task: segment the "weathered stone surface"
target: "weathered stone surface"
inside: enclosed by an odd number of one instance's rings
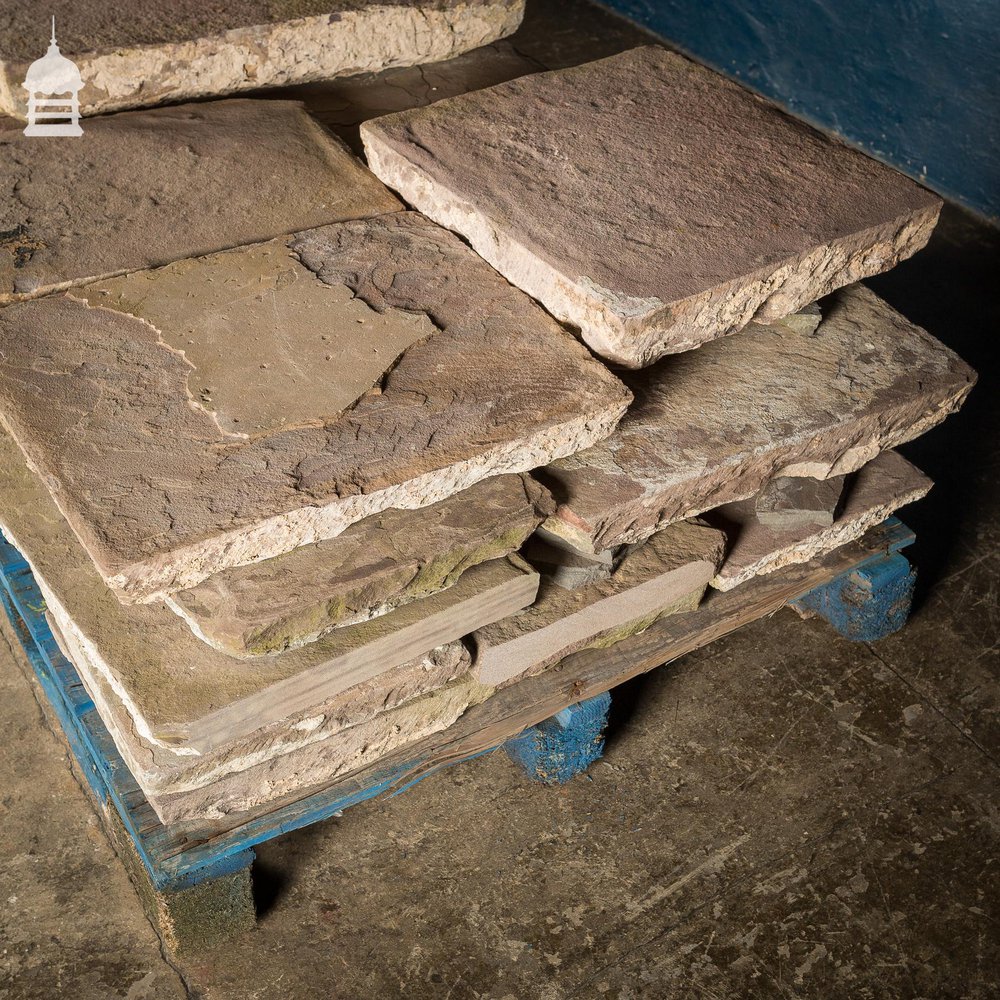
[[[275,4],[253,0],[209,4],[196,0],[172,0],[165,4],[123,4],[100,0],[51,0],[43,14],[18,0],[0,2],[0,110],[25,118],[27,93],[21,86],[30,63],[44,54],[48,39],[48,15],[55,14],[60,51],[78,64],[85,85],[80,94],[82,113],[92,114],[189,98],[221,95],[254,88],[317,80],[446,59],[513,33],[521,21],[525,0],[296,0]]]
[[[538,578],[522,564],[499,559],[469,569],[453,587],[364,624],[342,629],[307,646],[251,661],[232,659],[198,640],[182,620],[163,605],[123,606],[105,586],[40,482],[26,467],[14,443],[0,435],[0,530],[27,557],[39,582],[57,638],[80,673],[122,755],[155,808],[169,797],[209,786],[214,782],[337,735],[346,758],[326,761],[328,766],[346,766],[369,745],[362,731],[348,736],[343,732],[463,677],[469,660],[458,639],[467,632],[512,613],[534,600]],[[282,765],[286,793],[298,774],[304,783],[314,777],[291,760]],[[390,726],[380,733],[383,752],[405,740],[403,728],[394,734]],[[415,733],[440,724],[438,719],[417,717],[406,732]],[[220,801],[204,791],[192,797],[203,805]],[[276,791],[265,785],[254,792],[260,802]]]
[[[250,564],[338,534],[353,523],[391,507],[412,509],[438,502],[491,475],[525,471],[593,444],[611,432],[631,398],[625,387],[535,304],[511,286],[453,235],[414,213],[392,213],[375,219],[341,224],[204,259],[88,286],[67,296],[53,296],[0,309],[0,417],[38,470],[109,585],[125,600],[152,600],[230,567]],[[319,340],[353,369],[302,370],[299,357],[315,357]],[[240,378],[258,362],[252,393],[240,391]],[[220,295],[206,275],[226,275],[227,295]],[[228,331],[237,316],[243,340]],[[178,304],[181,286],[192,293]]]
[[[724,505],[706,516],[710,523],[726,531],[732,542],[723,564],[711,585],[721,590],[729,590],[757,576],[769,573],[793,564],[803,563],[856,539],[891,515],[897,509],[926,495],[933,485],[931,480],[895,451],[880,454],[850,477],[846,486],[843,508],[833,523],[824,527],[803,522],[796,526],[776,528],[763,524],[755,514],[753,499]]]
[[[897,172],[811,129],[731,81],[662,48],[645,47],[582,66],[532,76],[363,124],[361,131],[370,167],[414,207],[465,236],[482,256],[561,319],[574,325],[594,351],[627,367],[638,367],[740,329],[752,320],[770,322],[841,286],[886,269],[924,246],[936,221],[941,200]]]
[[[917,437],[960,407],[977,375],[955,354],[860,285],[836,292],[824,305],[824,319],[812,335],[804,335],[785,324],[756,325],[742,337],[724,339],[626,378],[637,400],[613,436],[596,446],[537,473],[561,504],[545,527],[587,551],[640,540],[666,524],[754,494],[773,476],[828,478],[855,471],[881,451]]]
[[[615,567],[614,555],[610,552],[588,553],[575,548],[562,538],[540,527],[524,545],[521,554],[537,571],[563,589],[572,590],[609,578]]]
[[[709,581],[722,563],[726,545],[723,532],[691,521],[669,526],[624,558],[610,579],[569,591],[546,580],[533,607],[478,630],[469,638],[474,648],[473,672],[482,684],[497,686],[524,675],[537,673],[580,649],[610,646],[624,637],[640,632],[662,615],[696,609]]]
[[[0,131],[0,303],[15,297],[39,294],[87,280],[147,268],[320,225],[394,211],[400,205],[348,150],[309,116],[297,102],[230,100],[118,115],[89,122],[83,137],[59,143],[57,156],[52,144],[11,131]]]
[[[779,476],[767,482],[754,499],[756,518],[762,525],[775,530],[791,529],[810,526],[825,527],[832,525],[843,492],[845,476],[836,476],[823,480],[807,477],[785,477]]]
[[[206,642],[234,656],[260,655],[304,644],[334,629],[369,620],[409,602],[448,589],[469,567],[514,553],[554,506],[548,491],[526,476],[501,476],[487,479],[448,499],[415,511],[389,510],[353,525],[337,538],[302,547],[261,563],[220,572],[192,589],[174,594],[166,601]]]

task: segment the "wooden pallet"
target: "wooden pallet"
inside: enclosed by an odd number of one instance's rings
[[[869,642],[898,629],[906,620],[915,574],[899,550],[914,541],[913,533],[893,517],[862,538],[820,559],[757,579],[726,593],[711,591],[698,611],[665,618],[609,649],[581,651],[540,675],[514,684],[466,713],[448,729],[417,742],[371,766],[292,801],[273,802],[262,815],[243,815],[200,826],[167,827],[161,824],[122,759],[73,665],[63,656],[48,625],[44,602],[30,569],[18,552],[0,535],[0,598],[11,626],[60,723],[111,838],[130,871],[149,914],[170,947],[183,950],[190,941],[206,945],[254,924],[250,873],[254,845],[324,819],[377,795],[397,794],[437,770],[506,745],[510,756],[532,777],[549,782],[569,780],[600,755],[611,689],[635,676],[673,660],[789,604],[802,613],[821,615],[848,638]]]

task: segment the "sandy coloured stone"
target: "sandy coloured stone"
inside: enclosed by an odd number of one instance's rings
[[[925,496],[933,485],[930,479],[895,451],[888,451],[878,456],[849,477],[845,487],[843,507],[831,524],[824,526],[802,522],[779,530],[762,523],[755,514],[753,499],[724,505],[704,516],[714,525],[726,531],[733,541],[723,564],[711,585],[719,590],[729,590],[757,576],[773,572],[790,565],[803,563],[859,538],[871,528],[883,521],[901,507]]]
[[[167,602],[205,641],[231,655],[254,656],[302,645],[334,629],[366,621],[413,601],[448,589],[469,567],[514,553],[545,516],[555,511],[549,492],[525,475],[489,478],[448,499],[414,511],[389,510],[356,523],[336,538],[305,546],[258,564],[222,571],[192,589],[171,595]]]
[[[954,353],[860,285],[837,292],[824,303],[824,318],[813,334],[804,334],[785,324],[755,325],[743,337],[727,338],[633,374],[626,379],[637,400],[614,434],[602,443],[536,473],[560,504],[544,527],[587,552],[638,541],[667,524],[752,495],[774,476],[827,478],[855,471],[882,451],[919,436],[960,407],[976,380],[975,372]]]
[[[575,326],[594,351],[626,367],[637,367],[742,329],[751,319],[769,323],[842,286],[887,269],[927,244],[942,201],[894,170],[818,132],[722,76],[663,48],[644,47],[581,66],[538,74],[365,123],[361,129],[369,166],[414,207],[464,236],[482,256],[558,318]]]
[[[581,649],[609,646],[644,629],[664,615],[694,610],[724,558],[726,540],[723,532],[692,521],[670,525],[625,557],[609,579],[569,591],[548,580],[540,587],[538,600],[529,608],[476,631],[470,638],[474,651],[473,672],[481,683],[495,687],[522,676],[535,674]]]
[[[0,418],[41,475],[108,584],[125,600],[155,600],[233,566],[248,565],[339,534],[353,523],[392,507],[412,510],[436,503],[492,475],[523,472],[587,447],[611,433],[631,398],[625,387],[554,321],[448,232],[414,213],[391,213],[374,219],[345,223],[83,287],[71,293],[12,305],[0,310]]]
[[[0,301],[44,293],[96,278],[148,268],[329,223],[393,212],[400,204],[363,165],[296,102],[237,99],[121,114],[88,122],[84,136],[59,143],[57,156],[51,143],[11,131],[0,131]]]
[[[756,518],[762,525],[775,530],[791,529],[808,526],[825,527],[832,525],[843,492],[845,477],[837,476],[826,479],[817,479],[809,477],[783,477],[779,476],[767,482],[754,498]]]
[[[516,558],[493,560],[468,570],[452,588],[365,623],[341,629],[306,646],[271,656],[239,661],[199,641],[181,619],[162,604],[123,606],[104,584],[38,478],[29,471],[14,443],[0,434],[0,531],[29,561],[43,595],[54,632],[82,678],[127,765],[156,809],[162,797],[195,790],[336,735],[342,742],[344,767],[367,743],[360,733],[347,736],[344,731],[463,678],[469,661],[458,639],[469,631],[510,614],[534,601],[539,578]],[[412,732],[438,724],[438,719],[413,719]],[[386,750],[398,745],[388,728],[380,744]],[[255,794],[266,799],[273,791],[262,786]],[[304,783],[313,775],[300,773]]]
[[[276,3],[253,0],[228,0],[223,5],[196,0],[168,0],[162,3],[127,4],[105,0],[51,0],[43,13],[19,0],[0,0],[0,111],[26,118],[28,93],[22,86],[29,65],[45,53],[49,39],[49,16],[54,14],[60,51],[77,64],[85,85],[80,93],[81,111],[86,115],[198,97],[217,96],[260,87],[279,86],[443,60],[511,34],[520,24],[525,0],[286,0]]]

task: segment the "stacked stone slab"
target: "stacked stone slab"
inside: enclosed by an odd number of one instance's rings
[[[299,0],[293,4],[264,3],[259,0],[229,0],[225,5],[179,0],[166,3],[128,4],[97,0],[84,3],[53,0],[43,12],[17,0],[0,1],[0,112],[25,118],[28,94],[22,86],[28,66],[44,54],[48,43],[48,16],[55,15],[61,53],[77,63],[84,85],[79,95],[83,114],[94,114],[134,107],[356,74],[447,59],[513,33],[523,17],[524,0]]]

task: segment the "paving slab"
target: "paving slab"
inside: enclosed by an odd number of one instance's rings
[[[637,400],[614,434],[600,445],[558,462],[537,473],[561,505],[544,526],[586,552],[640,541],[666,524],[754,494],[774,476],[827,478],[853,472],[880,453],[925,433],[962,405],[977,376],[958,356],[860,285],[839,291],[824,302],[823,320],[812,334],[801,334],[792,323],[755,324],[740,337],[727,338],[633,374],[626,379]]]
[[[261,241],[293,231],[397,210],[400,204],[339,141],[312,119],[298,102],[237,99],[108,116],[89,123],[83,137],[59,143],[57,156],[51,144],[12,130],[0,130],[0,302],[41,294],[96,278],[163,265],[174,260]]]
[[[49,16],[54,15],[60,52],[76,63],[84,83],[79,95],[82,114],[89,115],[198,97],[217,96],[251,89],[325,79],[446,59],[513,33],[523,17],[524,0],[295,0],[278,3],[248,0],[209,5],[199,0],[176,0],[140,5],[115,3],[110,0],[52,0],[42,13],[16,0],[0,2],[0,22],[4,27],[0,49],[0,111],[26,118],[28,93],[22,86],[29,64],[45,54],[49,41]]]
[[[689,60],[653,45],[577,67],[534,75],[365,123],[360,129],[370,167],[411,205],[464,236],[483,257],[561,320],[574,326],[597,353],[626,367],[638,367],[742,329],[751,320],[771,322],[844,285],[888,269],[926,244],[939,212],[941,200],[896,171],[810,128],[738,85]]]
[[[537,305],[510,285],[452,234],[414,213],[391,213],[130,275],[0,310],[0,418],[39,472],[108,584],[126,601],[153,601],[233,566],[246,565],[340,534],[352,524],[390,508],[414,509],[433,504],[493,475],[526,471],[594,444],[613,430],[631,398],[625,387]]]
[[[84,681],[130,770],[165,821],[182,813],[183,792],[210,798],[204,808],[219,807],[205,787],[259,764],[301,750],[308,757],[314,744],[337,736],[343,754],[333,763],[343,767],[359,755],[369,762],[418,732],[429,732],[442,723],[438,717],[421,709],[407,732],[384,720],[381,743],[375,747],[370,730],[346,731],[459,679],[467,672],[469,659],[458,638],[533,602],[539,579],[522,561],[499,559],[469,569],[451,589],[354,627],[343,628],[304,647],[249,661],[226,656],[199,640],[179,617],[162,604],[123,606],[106,587],[38,479],[30,472],[9,437],[0,436],[0,529],[30,562],[43,594],[55,634]],[[291,781],[308,782],[313,772],[292,759]],[[261,801],[278,792],[278,786],[260,785],[253,793]]]
[[[843,505],[835,520],[825,524],[805,521],[775,526],[761,520],[753,499],[726,504],[706,515],[707,521],[728,533],[731,541],[725,560],[711,585],[720,590],[729,590],[757,576],[769,573],[790,565],[806,562],[858,538],[902,507],[926,496],[933,484],[930,479],[897,452],[889,451],[878,456],[851,476],[845,488]]]
[[[767,527],[779,530],[811,525],[825,527],[832,525],[843,493],[845,477],[837,476],[822,480],[806,477],[783,477],[779,476],[768,482],[755,497],[754,504],[756,520]]]
[[[256,656],[302,645],[336,628],[370,620],[410,602],[448,589],[469,568],[514,552],[555,507],[549,492],[529,477],[510,475],[489,478],[446,500],[415,511],[389,510],[357,523],[336,538],[309,545],[258,564],[222,571],[194,588],[171,595],[166,603],[186,620],[199,637],[229,655]]]
[[[571,591],[549,580],[540,588],[537,602],[523,611],[479,629],[469,638],[474,650],[473,671],[482,684],[497,686],[539,672],[581,649],[610,647],[625,637],[641,632],[660,617],[696,609],[710,581],[723,562],[726,541],[723,532],[693,521],[671,525],[624,558],[611,577]]]

